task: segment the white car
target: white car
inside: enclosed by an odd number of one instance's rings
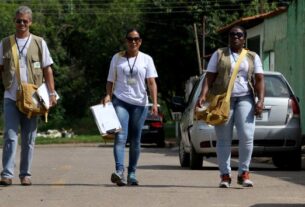
[[[302,139],[300,119],[300,110],[297,97],[294,94],[292,89],[282,74],[278,72],[265,72],[265,83],[266,91],[264,104],[265,105],[263,113],[261,117],[256,119],[256,127],[254,137],[254,145],[253,156],[258,156],[271,157],[275,166],[284,169],[301,169],[301,151]],[[202,167],[203,157],[216,156],[216,137],[213,126],[207,124],[201,120],[195,120],[194,115],[195,105],[201,90],[201,86],[204,79],[204,74],[195,81],[195,82],[186,104],[179,101],[173,101],[175,108],[183,112],[179,123],[178,138],[180,163],[182,167],[189,167],[192,169],[197,169]],[[232,142],[232,156],[238,154],[238,140],[235,130]],[[173,100],[182,100],[177,97]]]

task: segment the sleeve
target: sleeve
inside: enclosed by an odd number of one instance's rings
[[[116,78],[115,69],[116,71],[115,63],[117,62],[117,58],[119,58],[117,54],[113,56],[111,61],[108,75],[107,80],[107,81],[111,82],[115,82]]]
[[[213,73],[217,73],[217,68],[218,58],[218,54],[216,50],[212,55],[207,66],[207,71]]]
[[[42,39],[42,48],[43,52],[42,57],[42,67],[44,68],[49,66],[53,64],[54,63],[49,51],[49,50],[45,41],[45,40]]]
[[[155,67],[154,62],[152,58],[153,57],[147,56],[147,67],[146,78],[154,78],[158,77],[157,71]]]
[[[255,54],[254,65],[254,72],[255,74],[259,73],[263,73],[263,68],[261,60],[257,54]]]

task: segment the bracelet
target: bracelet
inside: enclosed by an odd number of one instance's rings
[[[264,100],[260,99],[256,102],[259,102],[264,103]]]
[[[49,96],[56,96],[56,93],[54,92],[50,93],[49,92]]]

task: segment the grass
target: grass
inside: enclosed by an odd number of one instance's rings
[[[88,143],[106,143],[113,142],[113,137],[102,137],[102,136],[98,134],[97,130],[94,132],[96,133],[90,132],[94,130],[92,130],[88,133],[84,132],[83,134],[78,134],[77,132],[77,135],[70,138],[51,138],[37,137],[36,140],[36,144],[42,145],[53,144],[67,144]],[[165,131],[166,139],[173,138],[175,137],[175,126],[174,122],[172,122],[168,121],[165,126]],[[0,138],[0,144],[2,147],[3,143],[3,138]]]

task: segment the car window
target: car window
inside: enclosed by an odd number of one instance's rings
[[[289,89],[286,83],[278,76],[265,76],[265,96],[268,97],[289,97],[290,95]]]
[[[201,86],[204,78],[203,77],[202,75],[195,84],[190,94],[187,105],[193,105],[195,101],[196,102],[198,98],[198,97],[200,94],[201,90]]]

